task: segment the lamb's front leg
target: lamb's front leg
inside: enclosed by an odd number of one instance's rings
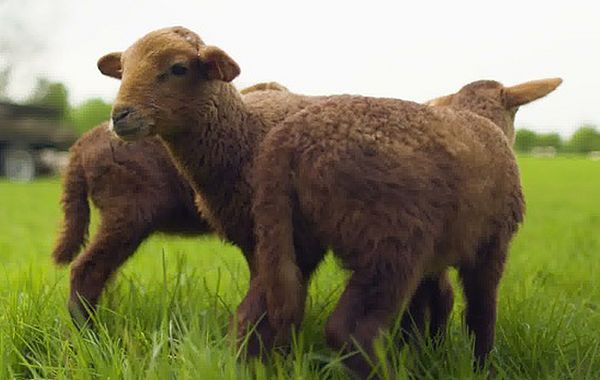
[[[267,282],[264,277],[260,277],[256,271],[251,274],[249,291],[238,307],[237,312],[237,331],[238,341],[243,342],[247,337],[247,353],[251,356],[258,356],[265,350],[269,350],[276,345],[286,345],[289,341],[289,333],[291,329],[291,323],[286,326],[277,325],[267,318]],[[300,317],[296,325],[300,324],[304,311],[304,305],[311,277],[327,251],[316,242],[309,243],[308,239],[304,239],[303,243],[296,246],[298,268],[302,275],[300,294],[301,304],[297,313]],[[285,299],[285,295],[279,295]]]
[[[68,307],[73,320],[77,326],[83,326],[90,322],[90,317],[105,286],[110,277],[135,251],[139,245],[148,235],[148,226],[134,220],[121,220],[103,219],[97,233],[92,242],[84,252],[76,259],[71,268],[71,289]],[[126,215],[135,215],[131,213],[122,213]]]
[[[260,284],[260,280],[255,276],[251,276],[250,286],[246,295],[238,307],[236,313],[236,318],[232,326],[236,331],[237,340],[240,345],[246,343],[247,349],[246,351],[249,356],[254,357],[261,355],[265,350],[269,350],[275,344],[275,331],[267,319],[267,312],[266,295],[264,290],[264,286]]]
[[[259,275],[251,280],[249,290],[237,309],[237,326],[238,342],[243,343],[247,338],[247,355],[252,356],[260,356],[276,346],[288,344],[292,326],[297,326],[301,323],[304,311],[304,301],[306,297],[307,286],[301,286],[292,298],[299,301],[283,307],[283,311],[274,315],[269,313],[269,309],[277,312],[282,309],[279,304],[268,304],[268,297],[273,294],[272,287],[268,285],[270,281]],[[285,299],[283,293],[275,296],[280,296]]]

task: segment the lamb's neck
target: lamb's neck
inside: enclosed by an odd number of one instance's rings
[[[496,125],[503,133],[505,135],[511,146],[514,142],[514,115],[512,116],[504,112],[500,112],[490,113],[480,112],[479,115],[486,118]]]
[[[244,177],[247,167],[251,162],[262,134],[259,120],[247,110],[236,89],[234,93],[211,97],[210,109],[199,109],[198,117],[201,121],[206,115],[210,115],[206,120],[198,123],[185,132],[170,136],[163,136],[163,140],[180,171],[192,185],[195,191],[208,198],[227,196],[240,181],[245,181]]]
[[[514,115],[509,114],[499,107],[486,107],[484,108],[468,106],[461,107],[455,107],[456,109],[471,112],[490,121],[502,131],[511,145],[514,143]]]

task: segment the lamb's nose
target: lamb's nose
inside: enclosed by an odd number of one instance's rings
[[[113,112],[112,119],[114,124],[116,124],[120,121],[124,119],[126,117],[131,113],[131,108],[126,108]]]

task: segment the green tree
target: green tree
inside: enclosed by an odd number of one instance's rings
[[[600,132],[594,126],[588,125],[584,125],[575,131],[575,132],[571,137],[568,143],[568,151],[576,153],[588,153],[592,151],[600,151]]]
[[[79,105],[71,108],[69,116],[69,121],[80,134],[92,128],[98,124],[109,119],[111,111],[111,104],[107,103],[101,99],[97,98],[93,98],[83,102]]]
[[[515,139],[514,148],[517,152],[526,153],[531,151],[531,149],[537,145],[537,134],[533,131],[526,129],[518,129],[515,135]]]
[[[67,116],[69,112],[68,90],[64,84],[59,82],[52,82],[45,78],[39,78],[31,96],[30,97],[27,102],[27,104],[52,108],[57,110],[59,119],[64,120]]]
[[[563,143],[562,139],[558,133],[547,133],[545,134],[538,134],[536,138],[536,146],[545,147],[554,147],[557,151],[561,150]]]

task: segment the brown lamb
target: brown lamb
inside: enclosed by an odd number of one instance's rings
[[[85,243],[90,219],[88,196],[99,211],[100,223],[96,235],[71,266],[71,293],[68,308],[73,312],[82,307],[78,295],[83,296],[91,306],[95,305],[108,279],[136,250],[143,240],[155,232],[196,235],[210,233],[210,228],[195,210],[193,191],[171,162],[166,151],[156,138],[129,144],[115,138],[108,128],[108,123],[104,123],[87,132],[71,147],[69,163],[63,177],[63,192],[61,201],[64,214],[63,227],[53,252],[53,259],[57,264],[65,265],[72,261]]]
[[[548,94],[561,83],[561,79],[548,79],[506,87],[495,81],[478,81],[465,86],[455,94],[432,101],[429,106],[400,100],[354,96],[332,96],[290,117],[269,132],[261,144],[255,166],[253,210],[257,237],[256,261],[257,269],[248,297],[254,300],[266,296],[268,325],[258,332],[286,340],[292,325],[298,326],[302,319],[306,293],[303,263],[306,252],[295,249],[298,240],[309,240],[316,246],[328,246],[353,274],[326,326],[327,341],[333,348],[353,351],[358,344],[374,361],[373,341],[395,318],[423,280],[438,279],[451,265],[458,268],[467,304],[466,324],[475,337],[475,357],[481,365],[494,344],[497,292],[510,241],[523,219],[524,203],[516,161],[511,148],[514,117],[518,107]],[[372,371],[368,360],[360,355],[352,355],[345,362],[363,378]],[[248,317],[243,303],[239,312],[257,323],[262,313]],[[309,256],[314,263],[319,260],[314,250]]]
[[[68,307],[76,317],[82,309],[80,297],[84,297],[87,304],[92,307],[96,304],[110,276],[133,254],[144,239],[156,232],[178,235],[200,235],[210,233],[211,229],[207,222],[199,216],[195,205],[193,189],[176,169],[162,143],[156,138],[127,143],[115,137],[108,127],[108,123],[103,123],[83,135],[70,149],[69,163],[63,177],[63,192],[61,200],[64,216],[62,229],[52,254],[55,264],[66,265],[71,262],[86,243],[90,218],[89,197],[100,213],[100,226],[91,243],[74,263],[71,269],[71,289]],[[286,91],[285,87],[275,82],[255,84],[240,91],[246,94],[257,91],[271,90]]]
[[[187,29],[175,27],[152,32],[137,42],[124,53],[111,53],[101,58],[98,64],[100,71],[106,75],[123,80],[113,111],[113,130],[124,139],[133,140],[157,134],[170,152],[176,164],[198,193],[197,202],[202,213],[221,236],[240,247],[250,266],[251,276],[254,276],[254,224],[250,210],[253,191],[249,183],[253,158],[259,143],[270,128],[323,97],[307,97],[288,92],[283,86],[271,83],[258,85],[258,90],[279,90],[279,92],[242,90],[246,95],[242,98],[229,83],[239,72],[237,65],[220,48],[205,46],[199,37]],[[425,280],[418,294],[422,297],[409,308],[415,316],[422,315],[432,305],[432,330],[437,331],[444,326],[452,304],[452,292],[444,276],[439,279]],[[308,240],[298,240],[297,251],[307,251],[301,264],[307,281],[325,251],[325,247],[319,246]],[[254,300],[249,297],[244,300],[249,315],[264,309],[264,298]],[[87,299],[87,289],[78,288],[76,295]],[[250,345],[250,354],[258,352],[258,341]],[[402,326],[408,326],[412,318],[405,318]],[[149,60],[152,65],[139,65],[142,60]],[[310,256],[311,251],[316,253],[313,261]],[[239,314],[240,320],[245,320],[245,315]],[[158,81],[162,86],[152,86]]]

